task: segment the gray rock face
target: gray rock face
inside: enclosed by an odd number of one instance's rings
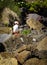
[[[27,20],[28,19],[33,19],[35,21],[39,21],[41,18],[41,16],[37,14],[33,13],[35,14],[28,14]]]
[[[11,34],[0,34],[0,43],[2,43],[9,39],[11,36]]]
[[[0,34],[0,52],[7,51],[7,46],[6,42],[11,38],[11,34]],[[8,44],[9,44],[9,43],[8,42]]]

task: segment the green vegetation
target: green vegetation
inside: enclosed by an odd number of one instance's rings
[[[18,14],[19,16],[20,14],[20,10],[17,4],[14,0],[0,0],[0,11],[1,11],[6,7],[10,8],[12,10]]]
[[[35,0],[34,2],[30,3],[31,5],[29,9],[29,10],[37,13],[41,13],[42,15],[46,15],[47,9],[47,0]]]
[[[19,15],[21,14],[21,12],[20,8],[23,8],[21,7],[28,8],[26,9],[30,12],[34,11],[33,12],[39,13],[40,12],[45,15],[47,12],[47,0],[37,0],[30,2],[26,2],[26,0],[0,0],[0,10],[1,12],[3,8],[8,7],[14,11]],[[43,11],[43,12],[42,13],[42,11]]]
[[[22,33],[24,35],[28,35],[30,32],[30,30],[23,30]]]

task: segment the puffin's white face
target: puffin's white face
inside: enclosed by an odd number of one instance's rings
[[[15,21],[14,24],[19,24],[19,22],[17,21]]]

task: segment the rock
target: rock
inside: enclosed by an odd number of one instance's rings
[[[42,59],[40,60],[36,58],[32,58],[28,60],[22,65],[47,65],[47,59]]]
[[[22,37],[20,39],[24,44],[24,41]]]
[[[8,59],[4,59],[0,60],[0,65],[18,65],[18,63],[16,59],[14,58],[6,58]]]
[[[27,47],[26,50],[31,51],[31,52],[35,50],[36,48],[36,44],[30,44],[25,47]]]
[[[0,34],[0,43],[4,43],[5,42],[9,39],[11,38],[11,34]]]
[[[12,35],[11,34],[0,34],[0,50],[1,52],[3,51],[3,48],[6,51],[8,50],[8,48],[11,49],[11,45],[12,45]],[[10,47],[10,48],[9,47]],[[2,51],[1,51],[2,50]]]
[[[39,42],[37,48],[39,51],[43,50],[47,50],[47,36]]]
[[[26,45],[24,45],[22,46],[15,51],[19,53],[21,52],[25,50],[26,50]]]
[[[17,59],[13,57],[13,54],[5,52],[1,53],[0,54],[0,65],[18,65]]]
[[[31,51],[31,48],[32,44],[30,44],[25,47],[27,47],[26,50]]]
[[[42,29],[43,26],[44,28],[44,25],[40,23],[41,17],[40,15],[36,14],[28,14],[28,17],[26,22],[29,27],[34,29],[38,30],[38,31]]]
[[[35,42],[36,42],[36,39],[34,37],[32,41]]]
[[[41,58],[47,58],[47,36],[39,42],[36,48],[37,49],[36,54],[37,55]]]
[[[9,52],[1,52],[0,54],[0,58],[5,58],[3,59],[8,58],[13,58],[14,56],[13,52],[12,54]]]
[[[3,58],[0,53],[0,60],[4,59]]]
[[[23,38],[23,41],[25,42],[20,41],[24,44],[27,45],[32,43],[32,38],[27,36],[28,35],[23,35],[19,38]]]
[[[19,62],[19,63],[23,64],[27,59],[27,57],[28,59],[31,55],[30,51],[27,51],[25,50],[23,51],[16,56],[18,57],[16,57]]]
[[[0,34],[6,34],[4,33],[8,34],[11,33],[12,29],[11,27],[0,27]]]
[[[37,58],[32,58],[28,60],[22,65],[38,65],[39,61]]]
[[[41,59],[38,65],[47,65],[47,59]]]
[[[11,23],[14,21],[15,17],[17,20],[20,20],[17,14],[10,9],[8,8],[4,8],[3,12],[2,12],[2,23],[4,23],[4,24],[9,24],[9,21],[11,21]],[[13,18],[13,19],[12,18]],[[12,20],[11,19],[12,19]]]

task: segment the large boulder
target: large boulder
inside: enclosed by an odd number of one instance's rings
[[[23,51],[16,56],[16,57],[20,64],[22,64],[31,56],[31,52],[29,51],[23,50],[25,51]]]
[[[14,56],[9,53],[4,52],[6,53],[1,53],[0,56],[0,65],[18,65],[17,59],[12,57]]]
[[[39,61],[37,58],[32,58],[28,60],[22,65],[38,65]]]
[[[35,52],[36,54],[37,55],[41,58],[47,58],[47,36],[39,42],[36,48],[38,50]]]
[[[41,59],[38,65],[47,65],[47,59]]]
[[[47,65],[47,59],[42,59],[40,60],[36,58],[32,58],[28,60],[22,65]]]
[[[8,59],[4,59],[0,60],[0,65],[18,65],[17,60],[14,58],[6,58]]]
[[[11,49],[11,45],[12,45],[12,35],[11,34],[0,34],[0,52],[3,52],[5,50],[6,51],[8,50],[8,48]],[[8,42],[10,42],[8,43]],[[9,47],[10,47],[10,48]]]
[[[40,29],[44,27],[44,25],[40,23],[41,19],[41,16],[37,14],[28,14],[26,23],[27,23],[29,27],[37,30],[42,30]]]
[[[43,50],[47,50],[47,36],[39,42],[37,48],[39,51]]]
[[[19,21],[20,20],[17,14],[10,9],[8,8],[4,8],[3,12],[2,13],[2,23],[5,24],[9,24],[9,20],[11,23],[13,22],[15,18]]]

